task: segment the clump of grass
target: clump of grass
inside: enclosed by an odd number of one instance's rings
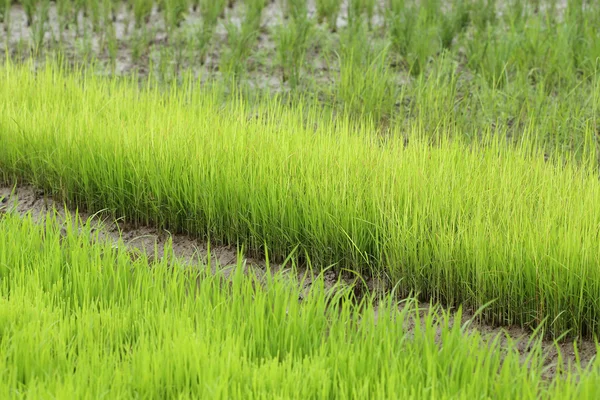
[[[162,0],[161,9],[162,9],[165,23],[165,26],[170,37],[176,29],[180,27],[184,20],[185,20],[189,5],[187,0]]]
[[[347,18],[349,27],[352,28],[353,26],[361,24],[363,15],[366,15],[367,24],[370,30],[372,27],[372,20],[375,12],[376,0],[350,0],[348,5]]]
[[[356,24],[343,31],[341,39],[341,51],[339,56],[340,74],[335,92],[347,112],[355,115],[372,117],[377,121],[391,113],[396,102],[396,91],[393,77],[388,68],[387,49],[386,44],[373,45],[373,41],[368,35],[363,24]]]
[[[35,16],[29,23],[31,28],[34,50],[37,54],[40,50],[44,43],[44,39],[46,31],[48,27],[49,19],[49,15],[48,15],[50,4],[49,0],[42,0],[36,4]]]
[[[275,37],[279,62],[282,70],[282,82],[289,82],[291,90],[295,89],[300,83],[302,68],[312,35],[313,26],[307,14],[308,10],[306,0],[293,0],[288,3],[288,7],[291,18],[291,22],[283,23],[276,28]]]
[[[337,31],[337,20],[342,4],[342,0],[316,0],[316,5],[317,15],[319,22],[327,21],[327,23],[332,33]]]
[[[401,61],[413,75],[418,75],[424,71],[429,60],[441,47],[441,43],[437,21],[438,16],[441,11],[439,1],[428,1],[421,5],[409,0],[389,0],[386,16],[386,21],[389,31],[389,38],[396,53],[401,57]]]
[[[154,1],[152,0],[135,0],[132,5],[132,9],[134,18],[134,21],[136,28],[140,28],[143,25],[148,23],[150,18]]]
[[[0,23],[3,23],[5,26],[5,31],[6,29],[7,23],[10,17],[10,12],[11,0],[0,0]]]
[[[224,12],[226,5],[226,0],[200,0],[198,1],[202,19],[202,25],[199,31],[198,35],[199,49],[201,61],[203,63],[205,59],[208,47],[216,29],[218,23],[218,19]]]
[[[227,77],[237,81],[245,70],[246,62],[259,35],[262,18],[262,13],[266,4],[266,0],[245,0],[245,15],[240,27],[234,22],[230,21],[226,24],[228,48],[224,52],[222,56],[220,69]]]

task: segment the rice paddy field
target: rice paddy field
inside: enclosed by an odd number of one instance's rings
[[[600,313],[600,3],[582,0],[157,0],[0,0],[0,195],[0,398],[384,398],[559,398],[598,399],[600,367],[596,360]]]

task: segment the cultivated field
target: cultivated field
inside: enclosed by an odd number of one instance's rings
[[[151,398],[594,398],[600,371],[594,360],[600,327],[600,30],[600,5],[581,0],[568,1],[308,0],[18,1],[0,0],[0,45],[6,55],[0,65],[0,290],[4,313],[0,327],[2,397]],[[39,190],[28,204],[16,199],[28,190]],[[139,236],[153,238],[136,245]],[[91,218],[73,218],[80,211]]]

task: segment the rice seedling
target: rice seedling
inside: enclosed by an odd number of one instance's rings
[[[140,28],[143,25],[148,23],[150,18],[154,1],[152,0],[135,0],[132,5],[135,24],[136,28]]]
[[[22,3],[23,8],[25,12],[26,19],[26,23],[27,27],[30,27],[33,21],[35,11],[37,7],[36,2],[37,4],[37,0],[23,0]]]
[[[293,19],[303,18],[307,15],[308,11],[308,0],[282,0],[281,2],[283,10],[284,19],[292,18]]]
[[[337,20],[342,4],[342,0],[316,0],[316,6],[317,16],[320,23],[326,21],[332,33],[337,31]]]
[[[366,14],[367,20],[367,24],[370,30],[372,27],[372,21],[375,9],[376,1],[374,0],[349,0],[347,12],[347,17],[349,29],[352,29],[352,27],[362,23],[362,16]]]
[[[210,266],[185,266],[173,257],[169,245],[163,254],[132,256],[121,241],[116,245],[101,238],[89,223],[69,215],[64,222],[50,213],[43,224],[35,224],[30,216],[24,218],[8,213],[0,214],[0,278],[2,334],[0,338],[0,394],[5,397],[125,398],[140,397],[152,399],[209,397],[214,398],[363,398],[434,397],[439,398],[594,398],[597,394],[598,368],[573,365],[563,376],[545,381],[542,351],[536,340],[525,363],[512,343],[501,349],[499,338],[486,338],[458,323],[451,324],[451,315],[434,307],[422,313],[413,299],[407,299],[401,311],[391,297],[380,299],[377,311],[369,300],[356,304],[347,290],[327,291],[322,277],[317,278],[302,302],[298,301],[301,285],[288,275],[244,275],[241,256],[228,277],[222,272],[213,273]]]
[[[292,18],[291,22],[283,23],[276,28],[275,37],[279,61],[282,71],[281,76],[284,83],[289,82],[291,90],[295,89],[299,85],[303,66],[311,37],[313,26],[308,17],[307,10],[307,4],[305,0],[296,1],[288,4]]]
[[[600,278],[593,267],[600,262],[598,233],[600,184],[597,177],[596,128],[581,110],[571,118],[585,120],[581,133],[582,159],[547,159],[536,143],[537,129],[551,130],[551,122],[535,123],[545,117],[532,115],[521,128],[523,134],[513,146],[506,143],[507,127],[481,132],[478,140],[468,144],[449,111],[430,129],[425,116],[391,129],[384,146],[372,123],[338,115],[335,119],[317,103],[299,104],[291,110],[274,97],[253,105],[239,98],[221,104],[221,88],[199,90],[189,79],[165,92],[100,79],[86,73],[84,91],[80,80],[50,66],[33,75],[29,69],[8,65],[3,66],[0,85],[0,172],[4,181],[23,180],[44,188],[70,202],[92,210],[107,209],[133,223],[152,224],[225,243],[244,243],[250,251],[260,254],[267,245],[275,259],[285,257],[296,247],[317,265],[334,265],[367,274],[385,272],[403,295],[413,291],[448,304],[461,304],[474,309],[492,300],[496,300],[482,315],[490,322],[534,327],[546,320],[545,333],[557,336],[567,331],[576,336],[590,337],[600,331]],[[440,87],[456,85],[456,80],[438,77],[419,96],[436,99]],[[590,102],[597,108],[600,93],[597,79]]]
[[[216,29],[218,23],[218,19],[224,12],[226,5],[226,0],[199,0],[198,2],[202,18],[202,25],[199,29],[198,38],[200,58],[202,63],[204,63],[208,47]]]
[[[49,16],[48,15],[50,4],[49,0],[41,0],[36,6],[35,14],[35,18],[31,21],[30,25],[32,33],[33,44],[35,53],[39,52],[44,42],[44,37],[47,29],[48,21]]]
[[[1,0],[0,3],[0,23],[5,23],[7,20],[10,14],[10,10],[11,2],[10,0]]]
[[[188,7],[188,0],[162,0],[165,23],[165,27],[166,26],[169,33],[173,32],[175,29],[180,27],[185,18]]]
[[[343,33],[341,40],[341,51],[339,56],[340,72],[336,94],[348,113],[360,116],[368,116],[377,121],[391,112],[396,102],[396,94],[393,78],[388,69],[387,50],[385,45],[373,45],[362,23],[347,28]]]
[[[230,21],[226,24],[228,48],[224,52],[221,59],[220,69],[229,80],[238,81],[240,77],[245,70],[245,64],[252,51],[260,32],[262,13],[266,3],[265,0],[246,0],[245,5],[245,15],[240,27],[235,22]]]

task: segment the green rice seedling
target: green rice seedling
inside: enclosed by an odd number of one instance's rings
[[[37,7],[37,0],[22,0],[22,5],[25,12],[26,19],[26,23],[27,27],[30,27],[33,22],[34,16],[35,11]]]
[[[360,24],[344,31],[341,37],[340,68],[340,76],[337,82],[336,95],[348,112],[360,115],[366,115],[378,120],[391,112],[396,100],[393,80],[387,66],[387,49],[384,45],[374,46],[368,36],[363,24]]]
[[[0,8],[3,10],[0,13],[0,21],[3,25],[4,31],[6,33],[5,40],[7,44],[10,36],[11,14],[10,10],[11,8],[11,0],[0,0]]]
[[[290,17],[295,20],[302,20],[307,18],[308,12],[308,0],[283,0],[284,16],[285,20]]]
[[[470,2],[457,2],[452,5],[452,10],[449,12],[439,12],[438,15],[440,27],[440,34],[439,32],[442,47],[446,49],[450,49],[454,40],[457,36],[468,28],[470,21],[470,16],[472,7]]]
[[[5,23],[5,22],[8,18],[8,16],[10,13],[11,0],[1,0],[0,3],[0,23]]]
[[[347,14],[348,18],[347,18],[350,29],[355,25],[361,23],[361,19],[364,14],[367,18],[367,23],[369,30],[372,28],[372,21],[374,14],[375,10],[376,0],[350,0],[348,6]]]
[[[148,49],[147,34],[147,28],[143,25],[142,29],[136,30],[133,34],[131,40],[131,53],[132,61],[137,64],[145,53],[146,53]]]
[[[227,34],[227,50],[222,54],[220,69],[229,78],[237,81],[245,69],[245,64],[259,35],[263,9],[265,5],[265,0],[246,0],[245,7],[246,12],[244,19],[239,27],[235,23],[230,21],[226,24]]]
[[[262,20],[262,15],[264,8],[266,5],[266,0],[245,0],[245,14],[244,19],[242,23],[242,29],[248,32],[259,32]]]
[[[229,244],[243,243],[258,256],[267,245],[274,260],[283,259],[296,247],[317,265],[333,265],[366,274],[387,273],[401,295],[417,292],[423,297],[475,309],[493,300],[482,316],[488,322],[535,327],[545,320],[545,333],[558,336],[568,330],[575,336],[591,337],[600,331],[600,278],[593,266],[600,262],[597,229],[600,218],[595,134],[600,92],[597,76],[573,91],[550,100],[543,90],[509,79],[501,90],[488,84],[481,75],[464,84],[454,61],[444,54],[440,68],[414,79],[402,93],[411,99],[404,114],[394,121],[385,142],[376,134],[375,122],[325,110],[319,102],[300,102],[294,107],[285,106],[277,96],[253,103],[238,95],[223,103],[223,90],[200,89],[190,79],[164,90],[97,78],[90,72],[71,76],[50,65],[32,74],[30,66],[3,65],[0,76],[0,169],[1,180],[28,182],[49,191],[72,204],[92,211],[106,209],[132,223],[151,224]],[[564,151],[546,159],[542,145]],[[479,87],[473,96],[464,94]]]
[[[113,24],[108,24],[107,29],[106,27],[107,32],[106,36],[107,38],[106,43],[106,47],[109,58],[111,71],[112,75],[115,75],[116,71],[116,63],[118,51],[118,40],[116,32],[116,29]]]
[[[100,32],[100,28],[102,21],[102,11],[101,6],[102,6],[101,2],[105,0],[88,0],[87,5],[87,10],[88,12],[87,17],[91,23],[93,32],[98,33]]]
[[[85,21],[81,27],[79,23],[79,18],[80,14],[84,19],[87,15],[88,4],[87,0],[74,0],[73,3],[71,17],[71,22],[75,29],[76,33],[81,33],[79,34],[86,35],[87,27]]]
[[[48,14],[50,6],[49,0],[40,0],[36,7],[35,13],[35,17],[32,22],[31,27],[33,42],[34,50],[37,54],[40,51],[44,41],[44,37],[47,31],[48,25],[49,16]]]
[[[172,31],[181,26],[182,23],[186,17],[186,13],[188,9],[188,0],[163,0],[164,9],[164,13],[165,23],[168,31]]]
[[[480,30],[484,30],[490,25],[495,25],[497,21],[496,0],[474,0],[473,6],[471,10],[471,19],[473,24],[476,29]]]
[[[327,23],[331,32],[337,32],[337,20],[342,4],[342,0],[316,0],[316,7],[317,15],[319,22],[327,21]]]
[[[101,9],[102,7],[102,20],[105,25],[116,22],[118,13],[120,8],[121,4],[119,0],[101,0],[102,2]]]
[[[143,25],[148,23],[151,14],[154,1],[152,0],[135,0],[133,3],[133,12],[135,24],[136,28],[140,28]]]
[[[257,32],[250,32],[246,33],[234,23],[229,22],[225,25],[227,32],[227,47],[221,56],[220,63],[220,71],[226,76],[235,80],[240,77],[244,70],[244,63],[250,53],[251,46],[253,45],[257,36]]]
[[[73,5],[71,1],[67,0],[57,0],[55,4],[56,6],[56,11],[60,43],[64,42],[64,31],[68,29],[68,25],[72,19]]]
[[[415,6],[411,4],[406,4],[406,0],[390,0],[386,12],[386,26],[388,30],[391,43],[395,51],[401,56],[406,58],[409,54],[412,44],[414,35],[417,34],[416,24],[417,20],[417,10]]]
[[[437,53],[441,46],[438,27],[434,21],[440,10],[435,6],[439,3],[432,1],[422,5],[407,3],[403,0],[390,0],[386,15],[390,42],[397,55],[401,56],[401,63],[414,75],[419,75],[424,70],[429,58]]]
[[[532,339],[530,352],[524,362],[512,341],[502,347],[500,337],[485,337],[460,325],[461,311],[453,316],[435,306],[423,311],[412,297],[399,304],[391,296],[380,298],[376,309],[371,298],[355,303],[350,291],[335,287],[328,292],[322,276],[317,276],[308,292],[302,292],[302,283],[281,273],[271,275],[245,274],[241,254],[228,276],[224,271],[211,272],[211,265],[185,265],[175,258],[169,242],[162,253],[132,255],[120,239],[116,244],[101,237],[87,221],[68,215],[65,222],[50,213],[43,224],[36,224],[30,216],[20,217],[9,212],[0,215],[0,268],[2,313],[0,395],[48,398],[203,398],[379,398],[437,398],[560,399],[595,398],[598,394],[598,366],[584,367],[578,362],[559,376],[545,380],[542,350],[538,341]]]
[[[226,4],[226,0],[200,0],[199,5],[202,18],[202,25],[199,29],[198,38],[200,58],[202,63],[204,63],[208,48],[217,26],[219,16],[223,14]]]
[[[289,82],[291,88],[294,89],[300,84],[300,78],[313,27],[306,13],[306,8],[302,13],[300,7],[292,13],[293,16],[290,22],[280,25],[275,32],[275,38],[278,56],[282,71],[282,82]]]

